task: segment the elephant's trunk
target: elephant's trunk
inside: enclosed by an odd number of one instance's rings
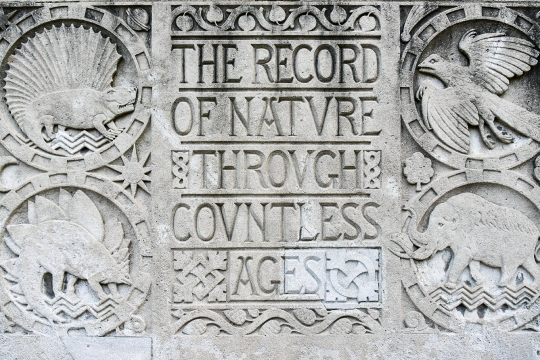
[[[407,229],[407,233],[414,244],[420,248],[424,248],[429,242],[424,233],[417,231],[417,216],[416,211],[411,208],[403,208],[411,213],[411,217]]]
[[[433,253],[432,249],[430,249],[427,247],[422,247],[413,252],[409,254],[412,259],[417,260],[425,260],[430,257]]]

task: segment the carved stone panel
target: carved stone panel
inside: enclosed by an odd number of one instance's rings
[[[149,126],[152,86],[149,78],[151,63],[149,33],[139,34],[126,18],[130,13],[126,7],[101,7],[88,4],[41,4],[29,7],[22,5],[2,9],[2,31],[0,45],[2,88],[2,102],[0,113],[3,181],[1,198],[0,305],[3,333],[61,336],[80,336],[145,335],[152,315],[147,303],[152,282],[151,270],[150,173],[149,161],[151,137]],[[147,7],[136,10],[149,15],[152,9]]]
[[[540,316],[540,5],[534,2],[300,1],[21,1],[0,3],[0,359],[358,359],[539,358]]]
[[[540,208],[533,158],[538,154],[537,133],[540,110],[536,107],[540,26],[536,23],[535,9],[507,7],[501,4],[468,4],[443,8],[435,5],[404,8],[402,20],[405,25],[402,38],[400,70],[400,95],[403,126],[406,130],[403,140],[407,147],[404,173],[409,184],[418,184],[415,194],[408,185],[404,187],[403,230],[392,235],[390,249],[401,258],[402,287],[409,307],[421,312],[428,321],[421,317],[422,331],[430,327],[453,331],[511,331],[536,330],[539,306],[538,212]],[[405,315],[405,326],[414,328],[407,319]]]
[[[163,240],[173,254],[162,258],[163,275],[171,278],[170,294],[171,333],[180,336],[240,336],[308,334],[365,334],[381,332],[387,295],[384,290],[386,257],[392,256],[383,249],[384,239],[392,233],[387,226],[397,227],[399,159],[390,147],[399,147],[399,124],[395,104],[397,84],[389,46],[391,27],[383,5],[357,4],[329,5],[321,4],[180,4],[172,4],[167,30],[169,82],[158,101],[166,121],[162,122],[160,164],[164,164],[160,177],[161,195],[169,201],[155,210],[168,226],[163,228]]]

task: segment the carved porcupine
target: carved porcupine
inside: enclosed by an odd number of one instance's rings
[[[47,142],[54,138],[54,126],[78,129],[95,129],[112,141],[122,131],[112,121],[120,115],[134,110],[134,104],[136,97],[136,89],[124,86],[110,87],[121,56],[116,49],[116,45],[112,43],[99,32],[81,27],[61,25],[46,29],[30,38],[10,57],[9,68],[6,72],[5,98],[10,111],[16,121],[28,138],[40,148],[49,152],[53,151]]]

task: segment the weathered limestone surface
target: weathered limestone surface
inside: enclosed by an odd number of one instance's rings
[[[540,357],[540,69],[540,2],[261,2],[139,2],[0,2],[0,359],[457,359],[536,359]]]

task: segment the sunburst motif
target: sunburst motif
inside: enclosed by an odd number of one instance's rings
[[[149,182],[151,179],[147,174],[151,171],[151,167],[144,167],[149,157],[150,152],[139,161],[138,158],[135,146],[134,145],[132,152],[131,159],[129,160],[123,155],[121,156],[124,166],[116,165],[107,165],[111,168],[120,173],[121,174],[111,179],[114,181],[122,181],[122,186],[125,190],[129,185],[132,195],[135,196],[138,186],[148,193],[150,192],[145,183],[145,181]]]

